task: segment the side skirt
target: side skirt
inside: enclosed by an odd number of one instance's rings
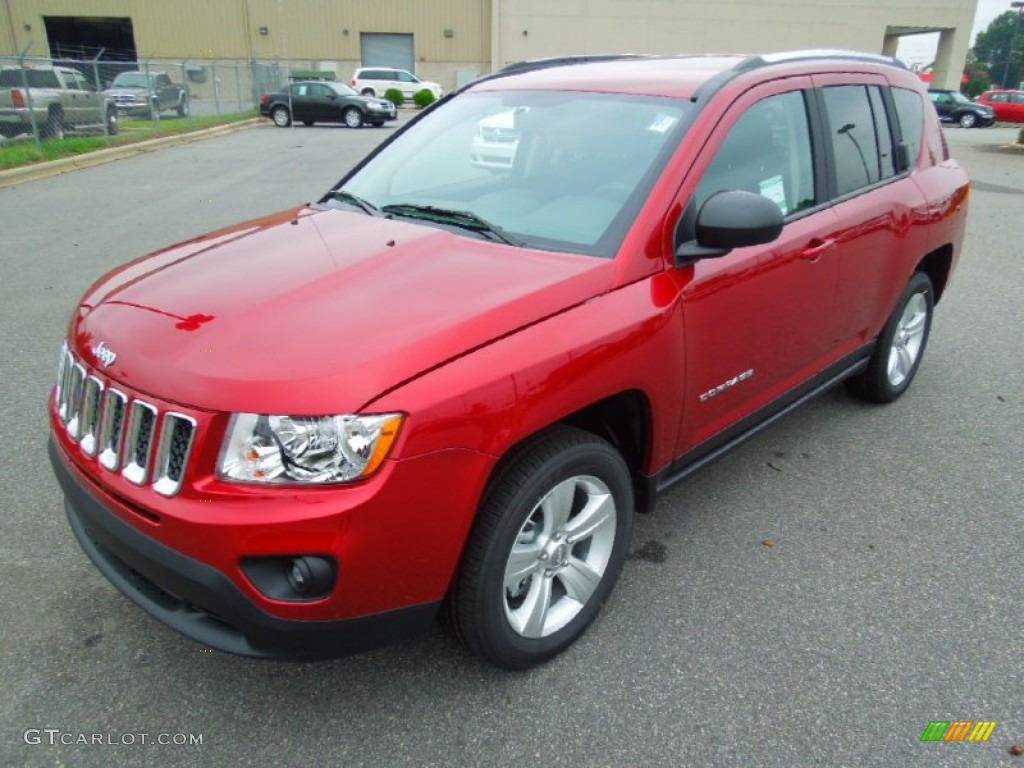
[[[649,479],[651,506],[656,495],[668,489],[777,421],[793,410],[835,386],[839,382],[864,370],[875,346],[872,342],[838,361],[759,410],[693,448]]]

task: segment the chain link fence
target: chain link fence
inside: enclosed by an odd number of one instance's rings
[[[318,68],[316,62],[305,60],[187,60],[114,58],[101,52],[91,57],[44,58],[25,56],[0,56],[0,145],[20,141],[64,141],[85,136],[100,137],[110,144],[198,128],[257,115],[261,95],[281,89],[293,75],[308,77]],[[324,71],[322,76],[333,79],[337,73]]]

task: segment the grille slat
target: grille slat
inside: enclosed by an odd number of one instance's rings
[[[97,437],[101,405],[104,388],[103,382],[96,377],[90,375],[85,382],[82,411],[82,436],[80,441],[83,451],[90,456],[95,456],[97,451]]]
[[[180,489],[192,444],[196,423],[192,418],[180,413],[168,412],[164,417],[161,429],[161,436],[155,464],[153,488],[164,496],[174,496]]]
[[[89,371],[76,360],[66,342],[62,347],[54,398],[54,407],[70,438],[79,444],[84,454],[98,459],[99,464],[111,472],[119,471],[130,482],[142,486],[152,477],[151,484],[156,492],[168,497],[176,495],[181,490],[198,423],[195,419],[182,413],[168,411],[162,415],[157,406],[138,398],[132,398]]]
[[[131,405],[122,462],[124,466],[121,473],[130,481],[138,485],[144,485],[148,476],[149,466],[153,445],[153,438],[157,417],[157,408],[136,398]]]
[[[125,412],[127,404],[127,397],[117,389],[111,388],[106,391],[102,417],[100,422],[99,443],[100,449],[99,458],[100,464],[109,470],[116,471],[119,466]]]

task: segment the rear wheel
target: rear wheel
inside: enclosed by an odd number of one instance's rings
[[[354,107],[350,107],[345,110],[343,117],[344,123],[350,128],[358,128],[362,126],[363,122],[363,116],[361,111]]]
[[[975,114],[971,112],[964,112],[959,118],[958,122],[961,128],[967,129],[975,126],[977,119]]]
[[[272,120],[277,127],[287,127],[291,125],[291,117],[286,107],[279,105],[272,108],[270,115]]]
[[[176,110],[178,116],[182,118],[187,117],[190,113],[190,107],[189,102],[183,94],[179,100]]]
[[[368,87],[361,90],[361,95],[365,96],[374,97],[375,93],[374,89]]]
[[[47,120],[41,127],[40,132],[42,138],[60,140],[64,139],[65,135],[65,128],[63,118],[59,113],[54,112],[50,114]]]
[[[112,108],[108,110],[106,120],[107,134],[111,136],[116,135],[118,132],[119,123],[116,108]]]
[[[633,523],[633,498],[630,472],[620,454],[607,442],[585,431],[559,426],[540,435],[517,448],[499,467],[482,505],[445,608],[450,627],[464,646],[493,664],[510,669],[524,669],[543,662],[560,653],[581,636],[600,611],[619,576],[628,548]]]
[[[847,388],[859,398],[876,403],[889,403],[900,397],[909,387],[921,363],[929,336],[934,306],[934,291],[931,281],[924,273],[918,272],[913,275],[882,332],[866,369],[856,377],[846,380]]]

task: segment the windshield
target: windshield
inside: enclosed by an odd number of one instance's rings
[[[466,213],[492,226],[513,241],[537,248],[613,256],[671,150],[677,145],[688,103],[678,99],[598,93],[510,91],[467,93],[426,115],[343,184],[342,190],[397,218],[416,213],[412,206]]]
[[[149,88],[149,79],[145,73],[122,73],[117,75],[112,83],[112,87],[137,88]]]

